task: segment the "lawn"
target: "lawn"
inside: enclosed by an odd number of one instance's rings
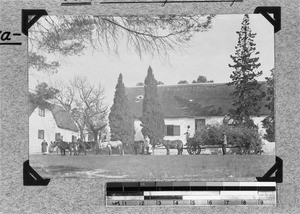
[[[151,155],[127,155],[123,156],[115,155],[97,155],[91,154],[75,156],[62,156],[59,154],[50,154],[46,155],[30,155],[30,165],[43,177],[62,177],[97,178],[105,178],[131,180],[191,180],[200,181],[204,180],[217,181],[256,181],[255,177],[262,176],[272,167],[275,162],[275,156],[269,155],[194,155],[168,155],[159,155],[155,156]]]

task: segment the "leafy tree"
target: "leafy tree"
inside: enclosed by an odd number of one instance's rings
[[[200,75],[199,75],[197,79],[198,80],[193,80],[192,83],[212,83],[215,81],[211,80],[207,80],[207,77]]]
[[[258,63],[259,57],[258,58],[259,53],[256,49],[256,44],[254,43],[255,33],[252,33],[251,29],[249,25],[249,17],[246,13],[243,19],[241,30],[236,32],[239,36],[237,45],[235,47],[235,55],[230,55],[231,59],[233,60],[234,64],[228,66],[234,69],[234,70],[230,77],[232,80],[228,85],[234,85],[234,91],[231,95],[233,96],[233,104],[234,108],[230,110],[231,117],[236,120],[238,124],[242,124],[254,127],[255,125],[253,120],[249,117],[255,115],[259,116],[260,105],[259,104],[264,95],[261,89],[260,90],[261,85],[255,78],[262,75],[262,71],[257,70],[262,64]]]
[[[197,79],[198,80],[193,80],[192,83],[206,83],[207,81],[207,77],[200,75],[199,75]]]
[[[35,93],[29,93],[29,102],[30,102],[36,107],[44,108],[48,108],[48,110],[51,106],[48,101],[54,99],[55,97],[59,92],[60,91],[55,88],[51,87],[49,87],[47,83],[43,82],[36,86],[36,88]]]
[[[185,80],[181,80],[176,84],[187,84],[189,83]]]
[[[158,56],[167,56],[167,52],[171,50],[174,51],[185,47],[192,37],[194,33],[206,31],[211,28],[211,23],[213,16],[190,15],[186,16],[168,15],[161,15],[157,16],[125,16],[121,17],[105,16],[56,16],[58,17],[45,16],[39,19],[29,30],[29,65],[38,69],[57,71],[59,63],[54,60],[49,62],[44,54],[51,54],[55,56],[61,55],[65,56],[80,55],[87,47],[91,47],[95,50],[118,54],[119,43],[125,39],[128,49],[135,51],[141,58],[143,53],[147,53]]]
[[[266,130],[266,134],[264,136],[265,139],[271,142],[274,142],[275,140],[275,123],[274,104],[274,69],[271,70],[271,75],[270,77],[266,77],[268,89],[267,87],[267,99],[268,103],[266,106],[270,111],[270,115],[265,118],[262,122],[263,126]]]
[[[131,144],[134,140],[134,120],[133,115],[130,108],[129,101],[126,95],[125,87],[122,78],[122,74],[119,75],[119,76],[114,98],[114,102],[110,110],[109,118],[109,122],[111,133],[111,139],[114,140],[120,140],[126,144],[127,145]]]
[[[153,153],[154,155],[154,149],[156,144],[158,144],[158,140],[163,139],[165,126],[163,112],[162,113],[162,108],[159,101],[158,94],[157,81],[154,77],[153,72],[151,66],[150,68],[149,66],[147,75],[144,82],[144,91],[143,108],[143,112],[141,120],[142,132],[144,136],[148,136],[150,140],[151,146],[152,144]]]

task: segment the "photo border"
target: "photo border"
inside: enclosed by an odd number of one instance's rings
[[[267,209],[259,208],[260,211],[272,212],[273,211],[280,213],[280,209],[282,211],[293,211],[297,210],[296,204],[298,204],[299,200],[299,196],[297,196],[297,189],[299,189],[299,181],[297,177],[292,175],[294,172],[287,168],[295,166],[292,163],[297,161],[296,157],[289,146],[286,146],[287,151],[279,150],[276,148],[276,155],[280,155],[285,161],[285,167],[287,167],[285,173],[285,179],[283,185],[278,185],[278,191],[280,191],[279,198],[279,205],[275,208]],[[288,107],[283,108],[287,103],[284,101],[290,101],[288,102],[295,110],[299,103],[296,96],[294,101],[291,101],[282,97],[283,94],[288,95],[288,90],[293,92],[298,88],[297,81],[293,80],[292,76],[297,80],[295,77],[298,76],[295,72],[289,72],[283,69],[280,73],[275,74],[275,81],[279,80],[278,77],[282,77],[281,78],[276,88],[275,86],[275,97],[279,96],[280,100],[275,106],[275,110],[278,110],[278,107],[282,107],[280,112],[275,112],[276,115],[283,112],[285,108],[288,112],[283,115],[287,116],[291,112],[296,112],[292,110]],[[294,58],[284,59],[280,59],[284,53],[288,53],[293,50],[288,49],[292,41],[283,38],[290,33],[295,37],[298,36],[294,34],[295,31],[285,28],[283,32],[280,33],[277,39],[275,37],[275,69],[276,71],[284,65],[289,67],[299,65],[299,63],[290,62]],[[292,133],[288,131],[288,129],[295,130],[295,124],[299,123],[298,118],[300,117],[296,117],[289,122],[284,121],[282,127],[279,127],[278,123],[276,123],[276,147],[279,143],[281,150],[284,146],[281,144],[288,143],[295,143],[298,136],[297,134],[292,136],[287,133]],[[23,170],[21,166],[24,161],[24,156],[24,151],[17,150],[15,154],[23,154],[18,157],[9,153],[4,153],[1,159],[1,172],[4,172],[4,175],[1,175],[2,181],[6,181],[10,177],[7,173],[11,171],[7,169],[12,166],[6,163],[8,161],[2,161],[4,157],[8,157],[8,160],[17,160],[13,165],[12,163],[13,169],[18,169],[17,172],[18,173]],[[269,5],[281,5],[284,11],[284,15],[283,19],[285,24],[290,27],[297,24],[297,19],[299,22],[299,15],[296,14],[296,8],[293,7],[297,4],[295,0],[292,6],[278,1],[276,2],[271,2],[270,0]],[[253,5],[251,1],[249,1],[242,5],[225,11],[225,13],[242,13],[249,13],[248,10],[254,7],[256,7],[255,2]],[[18,49],[14,49],[11,51],[8,46],[5,50],[9,56],[16,53]],[[46,8],[55,8],[58,6],[50,3],[42,4],[41,5]],[[222,211],[230,214],[230,209],[228,210],[223,208],[217,209],[216,207],[215,211]],[[17,180],[23,177],[15,173],[10,174]],[[2,70],[1,72],[1,83],[9,83],[11,79],[5,82],[2,77],[4,77]],[[8,67],[10,71],[14,71],[14,75],[19,73],[14,68]],[[220,10],[224,10],[217,7],[217,11],[209,12],[207,13],[220,13]],[[17,136],[18,137],[13,137],[9,140],[17,139],[18,139],[24,142],[24,140]],[[282,116],[279,118],[276,117],[276,121],[282,122],[283,120]],[[48,186],[44,193],[50,197],[48,192],[49,190]],[[54,9],[54,15],[58,15],[57,12],[62,11]],[[297,84],[286,84],[288,80],[289,80]],[[55,180],[53,184],[49,186],[60,185]],[[8,29],[10,29],[7,21],[6,19],[5,26]],[[22,42],[26,44],[24,37],[20,37]],[[20,6],[23,7],[31,7],[23,2],[22,2],[24,6]],[[8,97],[1,93],[1,99]],[[24,200],[21,204],[23,203],[30,202],[32,203],[33,201]],[[16,145],[11,147],[13,148],[20,145],[20,143],[16,143]],[[30,191],[30,195],[36,191],[34,189]],[[90,194],[99,194],[96,190]],[[244,212],[244,209],[237,208],[235,209]],[[20,11],[20,8],[21,7],[16,6],[17,10],[14,11]],[[1,106],[1,111],[7,106]],[[283,197],[286,196],[290,196],[293,198],[290,200],[287,199],[291,197]],[[7,121],[7,117],[4,117],[4,122]],[[11,133],[11,129],[9,129],[7,134]],[[246,8],[248,6],[247,10],[243,8],[244,4]],[[205,6],[203,9],[211,7],[209,6]],[[14,27],[10,28],[15,30],[18,28]],[[286,85],[285,89],[278,87],[282,87]],[[8,190],[2,186],[1,189]],[[12,16],[17,16],[18,13],[16,13]],[[250,212],[256,209],[249,209]],[[280,44],[277,42],[282,42],[284,45]],[[289,61],[292,65],[289,66],[288,63]],[[5,62],[3,66],[8,66]],[[9,75],[5,77],[11,78],[11,76]],[[25,121],[21,122],[21,126],[25,123],[23,122]],[[8,124],[8,126],[13,126],[13,124]],[[0,132],[4,133],[3,128]],[[289,124],[294,127],[292,128],[288,125]],[[21,99],[21,103],[25,102]],[[297,151],[297,147],[293,148]],[[291,150],[291,154],[287,153]],[[297,167],[295,171],[299,171]],[[93,205],[93,203],[89,203],[89,205]],[[12,8],[15,8],[11,3]],[[90,185],[95,187],[95,184]],[[3,14],[1,11],[1,18]],[[20,89],[16,87],[17,91]],[[1,127],[3,123],[1,120]],[[278,140],[278,136],[280,136],[279,141]],[[8,140],[6,140],[2,142],[7,142]],[[22,47],[21,50],[25,50]],[[1,58],[3,55],[1,52]],[[296,55],[295,57],[300,57]],[[114,210],[109,210],[112,212]],[[172,6],[168,6],[169,8]],[[283,131],[287,131],[286,133]],[[36,206],[40,206],[39,204]],[[23,61],[19,62],[22,63]],[[2,85],[1,88],[2,91]]]

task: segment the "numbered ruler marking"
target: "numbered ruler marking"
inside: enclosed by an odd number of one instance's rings
[[[261,206],[272,206],[276,205],[276,201],[267,199],[266,200],[258,199],[251,199],[243,200],[245,199],[227,200],[215,200],[217,199],[209,200],[204,200],[206,199],[198,200],[145,200],[113,200],[107,199],[105,204],[109,207],[140,206],[231,206],[254,206],[252,205]]]
[[[113,182],[111,183],[107,183],[106,192],[107,190],[106,200],[106,204],[108,207],[141,206],[231,206],[276,206],[276,182],[192,182],[127,182],[123,183]]]

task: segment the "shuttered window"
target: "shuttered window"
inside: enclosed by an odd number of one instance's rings
[[[38,130],[38,139],[44,139],[44,130]]]
[[[61,139],[61,134],[59,133],[55,133],[55,141],[57,141]]]
[[[165,136],[180,136],[180,126],[178,125],[166,125],[165,132]]]
[[[42,117],[45,117],[45,109],[39,108],[38,109],[38,115]]]
[[[205,122],[206,124],[205,119],[195,119],[195,129],[197,130],[202,127],[205,126]]]

